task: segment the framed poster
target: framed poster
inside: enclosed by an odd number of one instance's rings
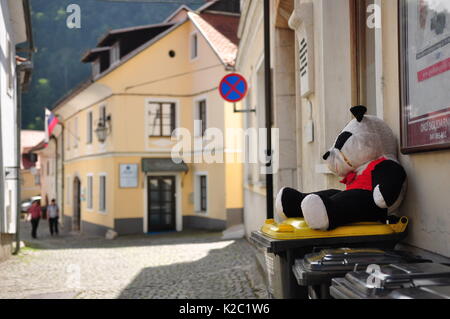
[[[120,164],[120,188],[134,188],[138,187],[138,164]]]
[[[401,121],[401,150],[403,154],[450,148],[450,0],[399,0],[399,37],[400,59]]]

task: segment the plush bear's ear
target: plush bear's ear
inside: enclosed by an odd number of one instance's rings
[[[357,120],[359,122],[361,122],[364,116],[367,111],[367,109],[365,106],[359,105],[360,106],[355,106],[350,109],[351,112]]]

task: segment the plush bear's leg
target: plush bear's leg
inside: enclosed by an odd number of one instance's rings
[[[288,218],[303,217],[302,209],[301,208],[301,204],[304,198],[310,194],[308,193],[302,193],[294,189],[287,187],[280,189],[277,195],[275,205],[276,211],[278,215],[284,219]],[[320,191],[313,194],[318,194],[323,196],[330,197],[342,191],[336,190],[331,189],[329,190]]]
[[[306,221],[311,228],[322,230],[330,230],[340,226],[356,222],[385,221],[387,217],[387,210],[379,208],[374,202],[372,192],[365,190],[350,190],[337,193],[330,197],[313,194],[305,197],[302,203],[302,210]]]

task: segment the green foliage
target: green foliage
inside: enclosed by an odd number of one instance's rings
[[[98,40],[107,30],[147,24],[160,23],[184,2],[194,9],[198,8],[199,4],[193,5],[193,0],[185,0],[150,3],[116,2],[93,0],[31,0],[31,15],[34,41],[37,51],[33,58],[34,68],[29,89],[23,96],[22,127],[30,129],[44,129],[44,124],[43,120],[45,107],[51,108],[59,99],[81,82],[85,81],[91,74],[90,65],[83,64],[80,60],[84,52],[96,46]],[[67,17],[71,14],[66,12],[68,4],[78,4],[81,9],[81,29],[69,29],[66,25]]]

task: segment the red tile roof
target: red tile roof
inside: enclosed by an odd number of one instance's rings
[[[199,14],[189,11],[188,16],[201,33],[206,39],[225,65],[234,66],[237,53],[237,29],[239,21],[239,17],[227,15],[206,13]]]

